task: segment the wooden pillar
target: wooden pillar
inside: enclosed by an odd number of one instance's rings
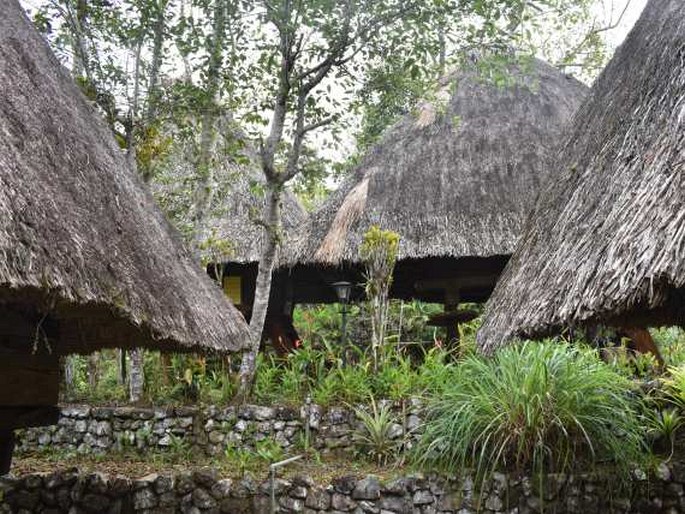
[[[455,288],[450,288],[445,291],[445,295],[444,312],[456,312],[458,309],[460,299],[459,290]],[[447,343],[449,344],[458,343],[458,332],[456,322],[447,325],[446,329],[447,333]]]
[[[11,466],[13,452],[15,444],[15,439],[14,430],[10,429],[0,429],[0,476],[9,473]]]

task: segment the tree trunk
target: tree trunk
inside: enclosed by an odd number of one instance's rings
[[[162,58],[165,27],[165,16],[168,0],[159,0],[157,7],[157,15],[154,22],[153,33],[153,39],[152,58],[149,75],[148,92],[148,100],[147,110],[145,118],[145,124],[147,127],[156,115],[157,104],[159,99],[159,93],[157,89],[159,72],[162,62]]]
[[[239,372],[239,383],[238,396],[239,400],[245,402],[249,396],[253,385],[256,369],[256,357],[258,353],[265,321],[267,313],[271,289],[272,275],[278,254],[279,236],[281,228],[280,209],[281,186],[269,184],[265,216],[267,237],[259,264],[255,291],[255,295],[250,322],[251,341],[249,350],[244,353]]]
[[[73,53],[72,78],[85,77],[91,86],[93,79],[90,64],[89,53],[86,44],[86,38],[84,33],[86,29],[88,6],[86,0],[77,0],[76,5],[76,14],[69,17],[71,22],[72,30],[72,45]]]
[[[162,382],[164,386],[169,386],[170,382],[169,371],[171,367],[171,355],[168,353],[162,352],[160,356],[160,362],[162,377]]]
[[[130,362],[129,387],[129,400],[132,402],[137,402],[141,400],[143,392],[144,378],[144,373],[143,362],[144,352],[142,348],[137,348],[129,352]]]
[[[63,366],[63,377],[64,381],[65,395],[68,396],[72,393],[74,389],[75,371],[74,361],[74,357],[70,355],[67,355],[62,358]]]

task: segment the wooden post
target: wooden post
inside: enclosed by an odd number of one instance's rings
[[[14,430],[10,429],[0,429],[0,476],[9,473],[11,466],[13,450],[14,450],[15,442]]]
[[[444,312],[457,312],[460,298],[458,289],[454,288],[445,289],[445,297]],[[458,343],[458,331],[456,322],[450,324],[446,327],[447,335],[447,342],[449,345]]]
[[[55,406],[10,407],[0,405],[0,475],[7,474],[10,469],[15,442],[15,437],[14,430],[20,428],[24,428],[57,424],[59,417],[59,409]]]

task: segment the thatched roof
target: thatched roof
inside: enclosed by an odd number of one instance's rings
[[[295,253],[288,258],[291,264],[339,265],[359,262],[358,249],[364,234],[373,223],[401,234],[399,259],[483,257],[511,254],[518,239],[525,215],[546,176],[557,138],[585,95],[587,87],[538,59],[525,65],[511,65],[508,70],[509,85],[498,86],[473,63],[442,81],[434,98],[420,105],[417,112],[407,115],[390,129],[322,208],[311,216],[306,228],[302,230]]]
[[[230,250],[225,261],[244,264],[257,263],[260,259],[265,237],[265,231],[261,222],[265,205],[265,180],[260,168],[257,154],[251,147],[250,143],[246,141],[244,151],[246,162],[236,165],[224,164],[218,171],[217,183],[222,185],[210,215],[201,228],[207,236],[218,238],[229,243]],[[305,221],[306,214],[297,197],[287,188],[282,192],[282,245],[287,245],[298,227]]]
[[[187,218],[195,212],[187,207],[196,201],[193,188],[187,185],[190,181],[197,184],[197,162],[192,159],[197,152],[198,142],[176,139],[175,149],[153,179],[153,192],[161,204],[180,227],[194,233],[196,241],[203,246],[199,251],[204,261],[213,262],[217,259],[226,262],[245,264],[258,263],[265,235],[261,222],[265,205],[265,180],[259,164],[259,156],[254,143],[228,115],[217,120],[215,129],[218,135],[211,152],[210,164],[212,193],[206,209],[204,219],[199,222]],[[304,221],[306,214],[297,197],[286,187],[283,192],[282,219],[284,244],[288,241],[293,231]],[[204,246],[209,240],[215,245]]]
[[[223,351],[242,349],[249,335],[243,319],[195,262],[194,264],[137,175],[131,170],[108,129],[72,81],[23,12],[17,0],[5,0],[0,3],[0,185],[0,310],[35,320],[35,327],[46,327],[52,349],[58,353],[87,352],[105,346],[148,346],[162,349],[213,350]]]
[[[550,182],[533,211],[521,241],[489,303],[485,323],[478,337],[480,346],[489,352],[514,335],[541,335],[569,325],[599,322],[610,324],[683,324],[685,320],[685,3],[681,0],[651,0],[631,33],[597,81],[587,102],[581,107],[552,171],[559,179]]]

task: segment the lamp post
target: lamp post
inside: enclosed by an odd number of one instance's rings
[[[345,281],[340,281],[332,284],[337,296],[339,302],[342,306],[342,316],[341,339],[341,345],[343,349],[343,363],[346,363],[347,359],[347,306],[349,302],[353,285],[349,282]]]

